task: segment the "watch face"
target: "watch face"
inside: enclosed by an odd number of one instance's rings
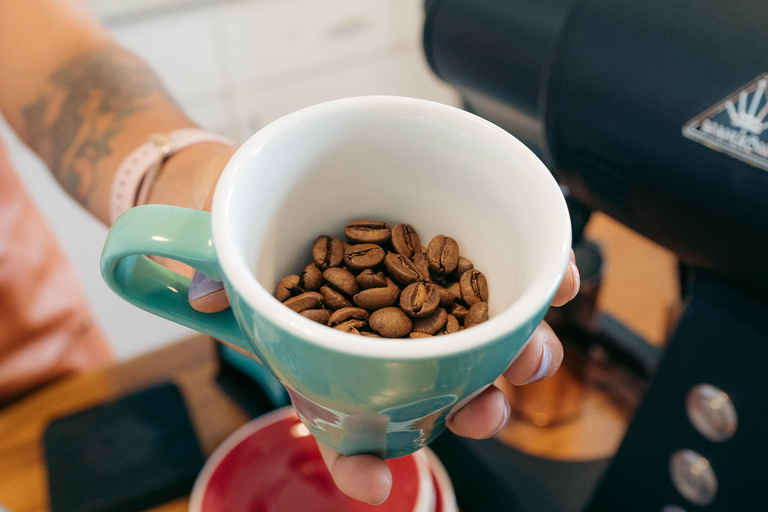
[[[738,425],[737,415],[733,404],[728,395],[717,387],[707,384],[700,384],[691,389],[686,400],[686,411],[691,422],[698,432],[707,439],[714,442],[722,442],[731,438],[736,432]]]

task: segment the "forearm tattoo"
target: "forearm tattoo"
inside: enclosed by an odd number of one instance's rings
[[[117,47],[109,47],[87,53],[62,66],[51,75],[47,87],[35,102],[24,107],[22,112],[28,143],[44,160],[67,192],[87,208],[97,186],[100,162],[112,153],[112,141],[124,128],[127,121],[131,116],[148,108],[154,95],[168,96],[166,91],[152,71],[135,56]]]

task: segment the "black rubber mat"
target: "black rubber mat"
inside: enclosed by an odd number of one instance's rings
[[[178,388],[170,383],[163,383],[110,402],[53,421],[43,434],[52,512],[131,512],[144,510],[188,494],[204,462],[202,454],[182,396]]]

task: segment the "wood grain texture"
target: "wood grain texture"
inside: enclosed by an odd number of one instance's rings
[[[654,345],[662,347],[680,309],[680,297],[677,262],[674,254],[602,213],[596,212],[591,216],[584,236],[600,245],[604,262],[603,273],[597,308],[609,314]],[[542,427],[511,415],[507,424],[497,436],[499,440],[529,454],[560,460],[590,460],[610,457],[615,454],[624,437],[632,412],[612,401],[608,395],[587,381],[584,387],[578,419],[558,425]],[[512,402],[520,396],[507,382],[497,381],[498,385]],[[547,382],[528,385],[546,388]],[[622,386],[621,381],[613,380],[611,385]]]
[[[180,389],[183,395],[204,454],[208,456],[226,437],[249,419],[213,382],[217,371],[213,340],[205,336],[198,336],[139,358],[95,372],[82,374],[59,381],[0,411],[0,503],[13,512],[49,512],[47,477],[41,436],[49,422],[56,417],[64,416],[162,381],[173,381]],[[184,497],[151,510],[155,512],[179,512],[187,510],[188,500]]]
[[[658,346],[662,345],[667,337],[671,315],[678,310],[680,302],[677,261],[674,254],[661,246],[637,233],[604,214],[597,212],[590,219],[584,235],[602,247],[604,262],[604,273],[597,309],[607,312],[652,344]]]

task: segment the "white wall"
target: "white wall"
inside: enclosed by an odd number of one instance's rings
[[[451,89],[434,78],[424,60],[421,47],[422,0],[243,0],[239,1],[165,0],[174,8],[146,15],[143,9],[164,3],[157,0],[132,3],[121,0],[90,0],[98,12],[104,16],[118,41],[144,58],[152,66],[190,116],[205,127],[241,141],[267,123],[298,108],[334,98],[367,94],[397,94],[456,104],[458,99]],[[121,358],[132,357],[190,334],[188,330],[143,312],[121,301],[107,288],[100,277],[98,261],[106,230],[65,194],[35,155],[27,150],[0,119],[0,134],[22,179],[63,244],[80,277],[96,315]]]

